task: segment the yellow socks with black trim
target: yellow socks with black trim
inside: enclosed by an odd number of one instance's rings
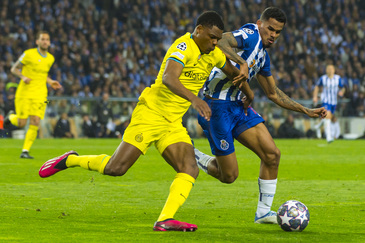
[[[38,130],[38,126],[33,125],[29,125],[29,128],[26,134],[23,146],[23,151],[29,151],[37,136]]]
[[[178,173],[170,187],[170,192],[166,202],[159,217],[157,221],[162,221],[171,218],[173,218],[179,207],[183,205],[183,204],[187,198],[195,182],[195,179],[191,176],[185,173]]]
[[[67,160],[66,161],[66,166],[69,167],[79,166],[86,169],[99,172],[104,175],[104,170],[106,165],[111,157],[105,154],[101,154],[103,155],[92,155],[82,156],[72,155],[68,156]]]
[[[20,125],[18,123],[18,116],[15,114],[10,114],[9,117],[9,119],[12,125],[13,124],[15,126],[16,126]]]

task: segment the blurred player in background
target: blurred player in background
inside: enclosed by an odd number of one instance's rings
[[[34,159],[29,155],[29,151],[36,138],[40,124],[40,120],[44,118],[46,109],[48,92],[47,85],[48,83],[53,89],[58,89],[62,87],[59,82],[48,77],[48,73],[55,60],[52,54],[47,51],[50,45],[50,37],[49,33],[45,31],[42,31],[37,34],[36,39],[37,48],[33,48],[25,51],[12,67],[11,72],[16,76],[21,79],[15,95],[15,115],[13,111],[8,114],[4,122],[4,126],[9,126],[10,123],[22,129],[26,124],[29,117],[29,128],[26,134],[21,155],[20,158]]]
[[[210,11],[204,13],[199,17],[193,34],[187,33],[172,44],[166,54],[155,82],[151,87],[144,90],[132,115],[131,122],[125,131],[122,142],[112,156],[102,155],[79,156],[74,150],[46,162],[39,171],[40,177],[47,177],[70,167],[79,166],[89,170],[94,170],[106,175],[123,176],[141,155],[146,153],[149,147],[154,144],[165,160],[169,164],[174,168],[177,174],[170,188],[170,192],[164,207],[158,219],[153,228],[156,231],[196,231],[196,225],[178,221],[173,218],[178,209],[186,200],[194,184],[199,172],[195,159],[194,150],[189,136],[186,130],[182,125],[182,118],[191,104],[205,120],[210,120],[211,110],[206,102],[196,96],[215,65],[222,69],[229,77],[238,76],[240,71],[227,61],[226,56],[219,48],[215,48],[219,39],[221,39],[224,27],[221,17],[216,12]]]
[[[271,208],[276,188],[279,163],[281,154],[274,142],[272,137],[263,123],[262,117],[250,106],[246,113],[242,107],[241,92],[232,83],[220,69],[214,68],[204,86],[205,101],[209,104],[212,111],[212,119],[208,122],[199,115],[198,120],[208,138],[212,153],[216,158],[207,155],[195,149],[198,166],[207,173],[225,183],[233,183],[238,176],[238,165],[233,142],[234,138],[259,156],[261,160],[258,182],[259,186],[259,200],[254,223],[277,223],[276,214]],[[325,117],[327,111],[323,108],[311,109],[304,107],[290,98],[278,88],[270,70],[270,59],[266,49],[271,47],[278,38],[286,22],[286,17],[283,11],[274,7],[270,7],[264,10],[256,24],[247,24],[235,31],[224,33],[218,45],[240,70],[241,76],[249,82],[253,76],[255,76],[269,99],[278,105],[286,109],[303,113],[311,117]],[[233,48],[237,48],[238,53]]]
[[[318,138],[321,138],[321,133],[320,129],[324,122],[326,139],[329,144],[335,139],[332,135],[331,127],[331,120],[332,116],[335,112],[337,104],[337,96],[343,97],[345,92],[345,88],[339,75],[335,74],[335,69],[334,65],[326,65],[326,74],[320,77],[320,78],[316,83],[313,93],[313,105],[316,106],[318,102],[318,97],[320,88],[322,88],[321,96],[321,100],[322,104],[328,112],[327,117],[315,126]]]

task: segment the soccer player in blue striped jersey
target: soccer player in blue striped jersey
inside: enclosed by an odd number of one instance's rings
[[[281,154],[264,124],[263,118],[251,107],[245,109],[242,104],[242,93],[226,75],[219,68],[214,68],[204,86],[205,100],[209,105],[212,111],[212,115],[209,122],[199,116],[198,120],[208,138],[212,152],[215,157],[209,156],[195,149],[196,158],[199,168],[224,183],[233,183],[238,176],[238,166],[233,141],[235,139],[258,155],[261,160],[258,182],[259,186],[259,200],[254,223],[277,223],[276,212],[270,210],[276,190],[278,168]],[[218,46],[226,55],[240,70],[240,75],[249,82],[255,76],[269,99],[278,105],[286,109],[303,113],[311,117],[326,117],[326,112],[325,108],[311,109],[304,107],[290,98],[278,88],[270,70],[270,59],[266,49],[271,47],[279,36],[286,22],[286,17],[283,11],[274,7],[270,7],[264,10],[256,24],[246,24],[237,30],[223,34],[223,38],[218,42]]]
[[[343,97],[345,90],[343,83],[341,77],[335,73],[335,69],[334,65],[326,65],[326,74],[321,76],[319,80],[316,83],[313,93],[313,104],[317,106],[318,100],[318,96],[320,88],[322,88],[321,99],[322,105],[326,108],[327,112],[327,117],[318,124],[316,125],[317,135],[319,137],[321,137],[320,128],[324,122],[325,126],[325,133],[327,142],[330,143],[334,140],[331,129],[331,120],[332,116],[335,112],[337,104],[337,96]]]

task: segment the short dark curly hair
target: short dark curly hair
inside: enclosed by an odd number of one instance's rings
[[[197,21],[196,26],[200,25],[209,27],[210,28],[214,27],[212,26],[217,26],[219,29],[224,30],[224,24],[222,18],[217,12],[213,11],[205,11],[207,12],[204,12],[198,17]]]
[[[263,11],[261,15],[260,20],[265,21],[269,19],[269,18],[273,18],[279,22],[282,23],[286,24],[287,17],[283,10],[280,9],[276,7],[268,7]]]

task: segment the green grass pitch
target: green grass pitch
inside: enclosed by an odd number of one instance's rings
[[[277,210],[281,204],[290,199],[302,201],[309,208],[311,219],[307,228],[302,232],[285,232],[276,225],[258,225],[253,223],[257,203],[258,191],[257,181],[259,166],[259,160],[251,151],[236,143],[240,174],[235,183],[227,185],[201,172],[188,199],[175,216],[176,219],[197,224],[199,229],[195,232],[154,232],[152,228],[167,198],[169,187],[175,175],[173,169],[164,161],[155,148],[151,147],[146,155],[141,157],[124,177],[112,177],[78,168],[71,168],[48,178],[43,179],[38,176],[38,170],[45,161],[72,149],[82,154],[112,154],[120,141],[115,139],[96,140],[92,139],[67,140],[57,139],[35,140],[31,153],[35,160],[21,160],[19,156],[23,140],[0,139],[0,242],[365,242],[365,140],[337,140],[328,146],[324,140],[274,140],[282,153],[277,189],[272,209]],[[197,139],[194,144],[202,151],[210,153],[208,141],[204,139]]]

